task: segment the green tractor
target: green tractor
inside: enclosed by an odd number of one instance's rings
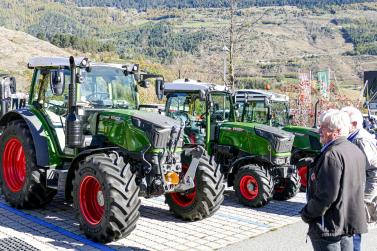
[[[253,207],[260,207],[267,204],[271,199],[286,200],[296,195],[299,187],[299,178],[295,167],[289,164],[294,135],[270,126],[253,123],[243,123],[235,121],[235,108],[233,104],[231,93],[221,86],[184,79],[165,84],[164,88],[157,89],[157,94],[161,99],[165,94],[166,98],[165,113],[172,118],[179,119],[185,123],[185,144],[204,145],[213,160],[218,165],[226,177],[228,186],[233,186],[236,194],[242,204]]]
[[[307,184],[307,174],[308,168],[307,166],[308,158],[313,158],[319,154],[322,146],[320,142],[319,132],[315,125],[311,128],[300,126],[296,126],[288,125],[291,117],[289,110],[289,98],[285,95],[262,90],[249,89],[234,91],[234,102],[239,105],[239,121],[243,122],[247,122],[265,124],[280,128],[285,131],[293,133],[295,137],[292,150],[291,164],[296,165],[299,173],[301,185],[300,190],[305,191]],[[315,106],[316,113],[317,115],[318,101]],[[316,121],[314,123],[316,126]]]
[[[139,74],[138,65],[126,65],[91,63],[85,58],[38,57],[30,59],[28,67],[34,71],[30,92],[29,104],[27,108],[8,112],[0,118],[0,124],[2,132],[0,139],[0,181],[3,194],[10,205],[17,208],[37,208],[45,205],[51,201],[58,190],[64,190],[66,200],[73,203],[81,228],[87,237],[99,242],[110,242],[128,236],[135,227],[140,214],[139,209],[141,202],[139,196],[150,197],[165,195],[166,201],[174,215],[185,220],[194,221],[213,215],[219,208],[223,200],[224,187],[222,174],[210,164],[205,150],[199,146],[183,146],[183,126],[175,120],[158,114],[138,111],[138,101],[137,84],[147,88],[147,78],[154,75]],[[156,79],[156,86],[163,86],[163,79]]]

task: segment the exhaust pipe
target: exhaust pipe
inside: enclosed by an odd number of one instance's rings
[[[77,95],[76,72],[76,66],[75,61],[73,56],[70,56],[69,60],[70,66],[71,80],[69,85],[68,96],[68,114],[66,120],[66,130],[65,134],[66,140],[66,146],[70,148],[77,148],[82,147],[84,139],[82,125],[80,116],[77,113]]]

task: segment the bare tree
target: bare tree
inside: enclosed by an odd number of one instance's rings
[[[233,89],[235,88],[236,78],[236,74],[235,72],[238,67],[237,62],[241,54],[246,52],[241,49],[245,47],[246,39],[251,37],[253,33],[253,29],[256,24],[267,14],[270,9],[267,9],[259,15],[253,19],[245,20],[241,18],[237,18],[241,11],[238,7],[239,0],[227,0],[227,7],[229,15],[229,24],[228,29],[224,29],[226,33],[222,33],[221,36],[224,43],[225,48],[227,48],[228,55],[227,70],[228,68],[227,76],[225,80],[225,84],[229,86]]]

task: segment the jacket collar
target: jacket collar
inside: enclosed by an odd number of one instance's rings
[[[330,145],[328,145],[328,147],[321,153],[325,153],[326,152],[333,147],[333,146],[338,145],[342,143],[347,141],[347,137],[343,136],[340,137],[330,143]]]

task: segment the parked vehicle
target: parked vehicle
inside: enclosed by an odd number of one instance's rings
[[[146,87],[145,79],[152,75],[140,75],[137,65],[126,65],[91,63],[87,58],[37,57],[30,60],[28,66],[34,70],[30,91],[29,106],[25,108],[7,112],[0,119],[2,134],[0,138],[0,179],[2,192],[10,205],[17,208],[38,208],[50,202],[59,189],[65,190],[65,197],[68,202],[73,202],[81,228],[87,237],[99,242],[110,242],[127,236],[134,230],[139,217],[140,195],[148,198],[163,195],[172,212],[178,217],[192,221],[211,216],[218,210],[223,200],[223,175],[211,165],[203,148],[199,146],[183,146],[183,126],[178,122],[168,117],[153,113],[138,111],[137,86]],[[163,79],[156,79],[156,85],[163,85]]]
[[[306,188],[307,184],[308,158],[312,159],[319,154],[322,147],[320,140],[319,132],[315,125],[313,128],[298,126],[294,126],[289,124],[291,116],[289,111],[289,97],[285,95],[263,90],[246,89],[234,92],[234,101],[240,106],[239,121],[243,122],[258,123],[270,125],[280,128],[285,131],[293,133],[295,137],[292,150],[291,163],[297,166],[298,172],[300,177],[301,189],[303,192]]]
[[[294,166],[289,164],[290,154],[294,138],[292,134],[279,129],[258,123],[249,123],[237,122],[235,116],[235,109],[232,99],[232,94],[222,86],[185,79],[165,84],[164,88],[157,88],[157,94],[161,99],[165,94],[166,100],[165,111],[166,115],[176,119],[180,119],[185,125],[185,143],[203,145],[226,177],[228,186],[233,186],[235,192],[241,203],[253,207],[260,207],[267,204],[273,198],[281,200],[287,200],[296,194],[299,186],[298,182],[299,178]]]

